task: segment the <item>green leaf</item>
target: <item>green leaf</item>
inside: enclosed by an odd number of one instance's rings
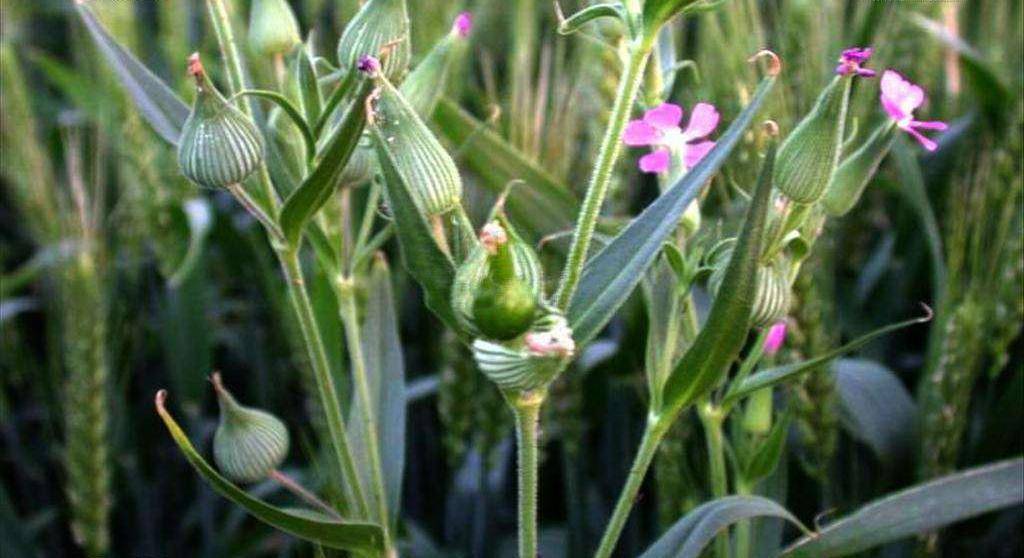
[[[449,99],[440,99],[433,116],[438,132],[456,147],[452,155],[461,160],[482,179],[481,184],[496,195],[500,195],[513,182],[522,181],[510,190],[505,208],[514,223],[533,240],[569,228],[575,219],[579,203],[568,187],[549,174],[495,133],[487,128],[487,124],[476,119]]]
[[[869,342],[885,334],[913,325],[930,321],[933,315],[930,309],[924,308],[929,312],[925,316],[911,319],[881,327],[866,334],[838,348],[821,355],[805,361],[771,368],[757,372],[730,388],[722,402],[722,406],[726,407],[732,404],[753,392],[788,380],[815,369],[830,361],[865,345]]]
[[[313,171],[287,199],[281,212],[280,219],[281,229],[290,245],[296,246],[301,238],[304,227],[309,220],[327,201],[333,193],[339,176],[350,158],[357,145],[366,121],[364,102],[372,87],[371,80],[364,80],[354,101],[322,151],[318,162]]]
[[[298,85],[299,101],[306,122],[313,125],[317,123],[320,117],[323,106],[323,100],[316,74],[309,52],[306,48],[300,48],[297,53],[295,61],[295,78]]]
[[[208,201],[203,198],[193,198],[184,202],[182,209],[186,217],[189,230],[189,240],[187,249],[184,256],[172,275],[167,280],[169,287],[178,288],[195,267],[203,251],[207,237],[211,229],[214,215]]]
[[[628,297],[658,254],[664,241],[676,228],[685,209],[725,161],[742,136],[775,83],[775,77],[767,77],[761,83],[750,102],[717,142],[713,150],[695,167],[648,207],[585,265],[578,288],[570,302],[567,314],[577,345],[583,345],[595,337]]]
[[[231,97],[233,99],[242,96],[253,96],[269,100],[276,104],[291,120],[299,130],[303,138],[306,149],[307,159],[312,160],[316,153],[316,142],[312,133],[306,121],[296,107],[283,95],[274,91],[266,90],[244,90]]]
[[[933,209],[929,200],[920,165],[913,149],[906,138],[898,137],[893,146],[892,153],[895,159],[900,182],[899,192],[906,198],[921,221],[924,235],[929,251],[932,267],[933,293],[945,293],[946,267],[943,253],[941,233]],[[936,300],[936,308],[942,308],[941,301]]]
[[[897,376],[889,369],[875,361],[855,359],[841,359],[833,364],[840,407],[840,413],[843,424],[853,437],[867,444],[880,460],[889,465],[893,465],[907,457],[914,441],[917,416],[917,410],[913,399]]]
[[[159,391],[156,397],[156,409],[179,448],[198,473],[220,494],[241,507],[258,519],[277,529],[302,539],[336,549],[379,554],[383,551],[383,531],[377,524],[345,522],[313,519],[309,513],[294,513],[271,505],[252,496],[222,476],[199,455],[185,434],[164,407],[166,391]]]
[[[967,470],[912,487],[876,501],[814,534],[804,537],[786,549],[781,556],[793,558],[830,558],[851,555],[884,544],[929,531],[988,512],[1020,504],[1024,499],[1024,459],[1018,458]]]
[[[802,528],[801,523],[786,509],[774,501],[758,496],[728,496],[704,504],[696,508],[673,525],[665,534],[640,556],[640,558],[698,558],[709,543],[719,531],[738,521],[755,517],[774,517],[784,519]]]
[[[557,30],[559,34],[568,35],[577,31],[585,24],[599,18],[612,18],[624,22],[625,16],[622,5],[617,3],[606,3],[602,4],[596,4],[585,8],[577,12],[568,18],[562,19],[561,16]],[[559,17],[561,13],[559,9]]]
[[[382,145],[379,136],[374,135],[376,150],[384,179],[388,202],[391,209],[398,239],[401,246],[404,264],[409,273],[423,288],[426,305],[448,326],[455,331],[461,331],[455,318],[451,305],[451,290],[455,275],[453,260],[437,245],[432,228],[418,208],[409,187],[396,167],[390,151]]]
[[[745,465],[743,473],[744,480],[751,486],[772,474],[778,465],[784,449],[791,419],[788,413],[775,422],[767,438],[763,441]]]
[[[397,526],[404,463],[406,404],[405,368],[389,271],[385,261],[378,258],[370,274],[361,341],[374,415],[376,419],[378,438],[390,523]],[[349,431],[357,462],[365,472],[366,486],[370,486],[370,460],[366,459],[368,449],[364,449],[364,428],[353,418],[349,423]],[[355,398],[350,417],[362,417],[361,398]]]
[[[106,31],[86,2],[77,1],[74,6],[97,46],[144,117],[161,137],[173,145],[177,144],[182,128],[190,112],[189,108],[167,85],[127,51]]]

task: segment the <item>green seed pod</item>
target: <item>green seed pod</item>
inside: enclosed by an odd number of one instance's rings
[[[189,72],[197,81],[197,94],[191,113],[183,127],[177,153],[178,164],[183,174],[195,183],[209,187],[221,187],[240,183],[258,167],[262,160],[264,149],[263,138],[251,120],[226,100],[207,78],[197,53],[189,58]]]
[[[837,169],[822,201],[823,206],[828,214],[836,217],[844,215],[854,207],[891,147],[895,135],[893,122],[889,120],[877,128],[862,146],[844,160]]]
[[[400,92],[419,115],[426,120],[430,118],[441,95],[453,65],[462,55],[466,48],[468,35],[472,24],[468,13],[464,13],[459,15],[449,34],[439,40],[423,59],[409,74],[399,88]]]
[[[338,43],[338,54],[339,68],[354,68],[362,57],[368,55],[382,58],[384,76],[390,81],[399,83],[407,71],[410,59],[410,31],[408,14],[405,0],[368,0],[361,8],[346,27]],[[386,45],[389,49],[386,55],[381,52]]]
[[[772,423],[773,401],[772,389],[770,387],[758,390],[751,394],[747,403],[742,423],[744,430],[753,434],[766,435],[771,429]]]
[[[564,359],[571,357],[575,350],[571,329],[567,325],[565,318],[552,309],[546,309],[547,313],[535,322],[528,333],[520,340],[507,343],[498,343],[478,338],[473,344],[473,355],[479,369],[502,390],[508,392],[522,392],[536,389],[549,384],[561,367]]]
[[[283,55],[289,53],[301,42],[299,27],[294,13],[286,0],[253,0],[250,12],[248,39],[253,52],[264,56]]]
[[[775,183],[779,190],[794,201],[802,203],[813,203],[819,200],[824,193],[836,168],[841,146],[849,96],[851,78],[847,76],[837,76],[821,93],[812,109],[789,135],[779,149],[775,169]]]
[[[778,260],[769,266],[759,265],[757,274],[757,286],[754,305],[751,316],[751,326],[759,327],[774,323],[785,317],[791,304],[792,295],[786,272],[785,262]],[[732,252],[732,246],[720,251],[715,260],[714,269],[709,280],[709,286],[712,292],[717,294]]]
[[[214,373],[212,378],[220,409],[220,421],[214,436],[213,446],[215,462],[224,475],[237,482],[254,482],[264,479],[285,460],[289,447],[289,435],[284,423],[269,413],[239,404],[223,385],[219,373]]]
[[[427,216],[444,214],[458,206],[461,200],[462,184],[458,171],[451,157],[413,108],[395,87],[385,77],[378,75],[379,87],[376,94],[376,105],[367,125],[375,139],[378,150],[382,151],[408,185],[419,210]]]
[[[533,322],[542,290],[543,279],[540,263],[531,247],[517,235],[504,216],[499,215],[497,220],[484,227],[480,237],[480,241],[457,271],[453,286],[452,300],[454,312],[458,321],[470,333],[492,339],[505,340],[514,338],[526,332]]]

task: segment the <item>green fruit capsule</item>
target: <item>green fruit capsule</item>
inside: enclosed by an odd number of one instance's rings
[[[836,217],[844,215],[855,206],[891,147],[895,134],[894,122],[887,121],[876,129],[864,144],[842,162],[836,171],[821,203],[828,214]]]
[[[214,373],[212,377],[220,408],[220,421],[214,436],[213,446],[215,462],[223,474],[235,482],[256,482],[264,479],[280,466],[286,457],[289,449],[289,436],[284,423],[269,413],[239,404],[223,385],[219,373]]]
[[[563,316],[553,309],[544,308],[546,313],[534,322],[527,333],[520,339],[502,343],[481,339],[475,340],[472,347],[474,359],[479,369],[504,392],[518,393],[538,389],[549,384],[561,368],[565,360],[574,354],[575,348],[572,332]]]
[[[264,145],[263,138],[252,121],[225,99],[209,80],[197,53],[189,57],[189,73],[195,78],[197,85],[197,95],[190,114],[183,127],[177,154],[178,163],[182,173],[195,183],[209,187],[222,187],[240,183],[258,167],[263,159]]]
[[[294,13],[286,0],[253,0],[250,14],[248,35],[250,46],[255,53],[266,56],[283,55],[291,52],[301,41],[299,27]]]
[[[453,307],[456,317],[466,330],[475,335],[498,340],[512,339],[526,332],[534,321],[535,315],[542,292],[542,274],[539,261],[530,246],[517,235],[503,215],[485,226],[480,235],[480,241],[457,271],[452,293]]]
[[[791,291],[786,271],[787,266],[784,261],[780,260],[768,266],[759,264],[757,274],[757,284],[754,302],[751,315],[751,326],[759,327],[774,323],[785,317],[788,313],[792,298]],[[712,292],[717,294],[732,252],[732,247],[721,250],[716,259],[716,264],[709,280],[709,286]]]
[[[801,203],[814,203],[822,197],[836,168],[840,151],[848,103],[851,80],[849,76],[837,76],[821,93],[812,109],[789,135],[779,149],[775,169],[775,184],[788,198]]]
[[[454,161],[420,117],[416,111],[386,77],[378,73],[378,86],[375,105],[368,121],[368,127],[374,139],[380,162],[387,161],[408,185],[419,210],[427,217],[446,213],[456,208],[461,203],[462,182]]]
[[[450,32],[435,44],[423,59],[409,74],[399,88],[401,93],[420,116],[425,119],[430,118],[444,89],[453,65],[461,58],[466,48],[468,35],[472,27],[472,20],[468,13],[462,13],[456,19]]]
[[[383,65],[383,72],[387,79],[395,83],[399,83],[407,71],[410,60],[410,28],[406,0],[367,0],[346,27],[339,41],[337,54],[340,68],[353,68],[365,55],[380,57]],[[386,47],[388,52],[382,52]]]

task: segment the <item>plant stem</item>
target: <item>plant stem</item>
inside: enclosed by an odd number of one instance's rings
[[[368,510],[348,441],[340,404],[334,385],[323,344],[308,295],[305,289],[302,271],[297,251],[289,249],[277,251],[284,271],[290,301],[298,319],[301,333],[303,337],[313,371],[322,406],[325,412],[332,445],[340,466],[346,486],[350,491],[351,503],[363,518],[368,516]]]
[[[708,454],[708,461],[712,494],[715,499],[725,497],[728,492],[728,485],[726,469],[722,426],[724,419],[724,415],[708,401],[698,405],[698,414],[704,428]],[[723,531],[716,538],[716,558],[730,558],[731,552],[728,535],[728,531]]]
[[[752,522],[749,520],[741,520],[736,525],[735,548],[735,556],[738,558],[749,558],[751,551]],[[736,478],[735,486],[736,494],[741,495],[749,495],[753,492],[745,482],[738,478]]]
[[[303,487],[296,481],[282,472],[275,469],[270,472],[269,477],[301,499],[314,507],[318,508],[339,521],[343,519],[341,515],[333,508],[321,500],[314,494]]]
[[[648,469],[656,453],[657,447],[667,431],[671,421],[652,414],[649,418],[625,485],[620,495],[614,510],[594,558],[609,558],[614,550],[625,524]]]
[[[607,128],[600,147],[596,163],[576,226],[568,258],[556,297],[557,308],[565,311],[577,286],[601,209],[607,192],[613,169],[621,149],[621,137],[643,79],[643,72],[653,44],[651,38],[637,38],[631,44],[629,58],[623,70]]]
[[[378,518],[384,533],[385,548],[391,548],[389,529],[389,517],[387,507],[387,498],[380,455],[378,433],[375,406],[372,402],[362,347],[362,340],[355,299],[355,282],[350,278],[338,279],[336,290],[349,353],[352,374],[363,415],[362,420],[369,458]]]
[[[537,512],[538,446],[538,425],[541,406],[546,396],[546,392],[529,392],[513,397],[510,402],[515,416],[518,452],[518,508],[519,554],[520,558],[535,558],[537,554]]]

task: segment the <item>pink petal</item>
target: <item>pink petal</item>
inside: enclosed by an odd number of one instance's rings
[[[895,121],[900,122],[909,116],[902,111],[901,107],[883,94],[881,97],[881,104],[889,116]]]
[[[692,168],[714,148],[716,142],[710,141],[705,141],[687,145],[683,157],[683,161],[686,168]]]
[[[678,127],[683,114],[682,108],[672,103],[662,103],[662,104],[645,112],[643,121],[652,126],[659,129],[666,129]]]
[[[624,144],[631,146],[642,146],[651,145],[657,142],[661,137],[661,133],[651,125],[641,120],[633,120],[628,123],[622,137]]]
[[[694,106],[686,129],[682,134],[689,140],[705,137],[716,129],[720,116],[716,109],[713,105],[706,103],[699,103]]]
[[[472,15],[469,11],[464,11],[459,14],[454,21],[453,28],[460,37],[465,38],[470,34],[473,24]]]
[[[931,151],[935,151],[937,148],[937,144],[933,141],[926,137],[916,130],[907,126],[904,130],[906,131],[920,143],[926,150]]]
[[[891,70],[886,70],[883,75],[880,81],[881,98],[895,101],[902,97],[904,93],[904,89],[906,81],[896,72]]]
[[[646,173],[661,173],[668,170],[670,162],[670,154],[668,150],[660,149],[644,156],[639,159],[639,168]]]
[[[924,92],[922,88],[907,81],[907,85],[908,85],[905,96],[898,101],[901,107],[906,114],[910,114],[924,102]]]
[[[931,130],[943,131],[949,128],[946,123],[939,121],[917,121],[915,120],[910,123],[911,127],[920,129]]]
[[[787,329],[787,325],[785,321],[780,321],[773,325],[770,329],[767,335],[763,346],[763,350],[766,355],[774,355],[780,348],[785,340]]]

